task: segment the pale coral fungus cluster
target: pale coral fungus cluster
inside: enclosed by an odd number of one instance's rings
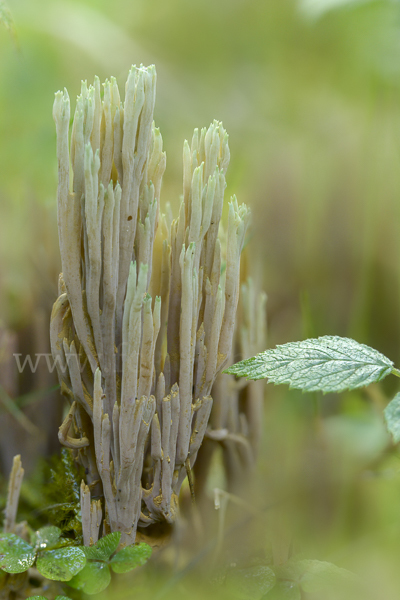
[[[233,197],[229,204],[227,229],[223,245],[219,237],[225,189],[225,175],[229,160],[228,137],[221,123],[215,122],[207,129],[195,130],[191,144],[184,142],[183,196],[178,216],[173,220],[168,209],[164,215],[160,211],[160,189],[166,162],[161,135],[153,122],[156,79],[155,68],[132,67],[126,84],[125,99],[122,103],[115,79],[105,82],[103,98],[98,78],[90,88],[84,83],[77,104],[69,143],[70,103],[67,92],[57,92],[53,112],[56,124],[59,177],[58,196],[58,221],[62,266],[58,299],[54,305],[51,322],[51,346],[63,392],[72,406],[60,430],[60,442],[73,449],[86,470],[86,484],[82,484],[82,515],[86,544],[95,541],[100,532],[121,531],[124,543],[134,543],[137,529],[161,521],[172,523],[176,517],[180,487],[194,464],[211,419],[213,383],[231,354],[240,283],[240,259],[250,212]],[[104,508],[89,496],[105,497]]]

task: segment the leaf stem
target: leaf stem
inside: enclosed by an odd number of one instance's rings
[[[391,371],[391,374],[396,375],[394,376],[400,377],[400,370],[394,367],[393,367]]]

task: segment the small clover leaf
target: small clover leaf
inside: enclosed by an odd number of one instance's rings
[[[108,561],[113,553],[116,551],[120,541],[121,536],[121,532],[114,532],[105,536],[98,541],[95,545],[91,546],[81,546],[81,548],[85,554],[86,558],[95,560],[104,561]]]
[[[279,581],[268,593],[263,596],[262,600],[301,600],[301,592],[299,587],[296,582],[290,581]]]
[[[261,600],[269,591],[273,589],[276,583],[276,577],[274,572],[267,566],[261,565],[252,567],[232,570],[227,576],[227,583],[235,598],[242,600]]]
[[[148,544],[144,543],[139,543],[141,544],[127,546],[118,552],[111,560],[111,567],[115,573],[126,573],[138,566],[144,565],[151,556],[152,550]]]
[[[42,550],[57,544],[60,538],[61,534],[61,529],[57,527],[53,526],[47,526],[42,528],[33,535],[32,541],[38,550]]]
[[[111,573],[108,564],[104,562],[93,561],[86,564],[84,568],[68,582],[68,585],[89,595],[100,593],[102,591],[107,588],[111,580]]]
[[[27,570],[34,562],[36,554],[35,549],[18,536],[11,533],[2,533],[0,536],[0,568],[8,573],[21,573]]]
[[[305,572],[307,567],[307,560],[302,560],[295,557],[288,560],[285,564],[278,566],[274,567],[274,571],[279,581],[280,580],[294,582],[299,583],[302,576]]]
[[[82,570],[86,563],[86,558],[84,553],[80,548],[74,547],[68,547],[59,549],[47,551],[37,557],[37,568],[40,573],[50,580],[63,581],[68,581],[80,571]]]
[[[329,562],[314,560],[303,560],[298,563],[304,567],[304,573],[301,578],[300,585],[303,592],[307,594],[326,594],[331,590],[335,590],[335,594],[340,590],[344,595],[348,586],[357,583],[356,576],[348,570],[339,567]]]

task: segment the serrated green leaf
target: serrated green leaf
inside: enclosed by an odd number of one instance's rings
[[[152,552],[151,547],[145,543],[139,543],[141,544],[128,546],[117,553],[112,559],[110,563],[112,568],[115,573],[123,573],[128,572],[138,566],[144,565],[150,557]]]
[[[298,342],[291,342],[263,352],[255,357],[239,362],[223,372],[255,380],[265,378],[276,384],[286,383],[292,388],[308,391],[339,392],[348,389],[355,389],[379,381],[392,372],[393,364],[387,357],[375,350],[351,339],[334,336],[324,336],[317,339],[310,339]]]
[[[8,573],[21,573],[27,570],[34,562],[36,554],[35,550],[33,548],[17,535],[10,533],[2,533],[0,536],[0,568]]]
[[[85,554],[86,558],[88,559],[104,561],[108,561],[112,554],[116,551],[120,541],[121,536],[121,532],[114,532],[105,536],[98,541],[95,545],[91,546],[81,546],[81,548]]]
[[[72,600],[69,597],[63,596],[56,596],[55,600]]]
[[[301,600],[301,592],[298,584],[292,581],[283,581],[277,583],[263,598],[262,600]]]
[[[384,413],[385,419],[389,433],[391,434],[395,443],[400,442],[400,393],[397,393],[391,402],[385,407]]]
[[[38,550],[42,550],[48,547],[53,546],[58,542],[61,535],[61,531],[58,527],[52,526],[46,526],[35,532],[34,536],[32,541],[35,545]]]
[[[38,556],[36,565],[39,572],[47,578],[51,580],[62,581],[68,581],[80,571],[82,570],[86,563],[86,558],[84,553],[80,548],[72,547],[58,549],[47,551]]]
[[[76,575],[68,582],[68,585],[85,593],[90,595],[98,593],[107,588],[111,580],[111,575],[109,565],[103,562],[90,562]]]
[[[243,569],[235,569],[227,573],[226,582],[233,596],[241,600],[261,600],[269,591],[273,589],[276,583],[276,577],[274,572],[267,566],[262,565]]]

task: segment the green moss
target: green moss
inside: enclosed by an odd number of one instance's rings
[[[46,510],[48,519],[50,523],[60,528],[62,532],[62,536],[72,539],[76,542],[81,543],[82,532],[80,512],[80,482],[83,476],[82,470],[74,459],[72,451],[63,448],[60,456],[53,457],[49,469],[49,480],[45,487]]]

